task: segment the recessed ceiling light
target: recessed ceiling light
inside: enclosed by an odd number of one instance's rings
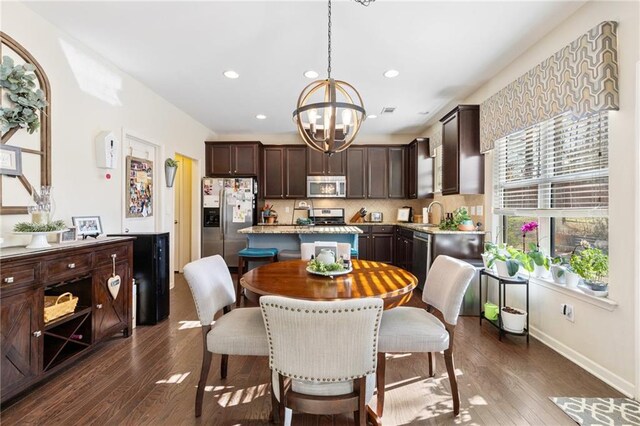
[[[368,119],[373,119],[377,118],[377,115],[373,114],[370,114],[368,115],[367,116]]]
[[[394,69],[390,69],[390,70],[385,71],[383,75],[388,78],[394,78],[398,76],[399,75],[399,71]]]
[[[311,70],[309,70],[303,73],[306,78],[313,79],[317,78],[319,76],[318,72]]]
[[[239,74],[236,72],[232,70],[226,70],[228,71],[224,71],[223,74],[224,76],[230,79],[235,79],[239,78]]]
[[[268,117],[266,115],[262,114],[257,114],[255,119],[264,120]]]

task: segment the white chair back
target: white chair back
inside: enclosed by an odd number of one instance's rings
[[[443,315],[445,322],[456,326],[464,294],[475,272],[475,268],[468,263],[445,255],[440,255],[434,261],[428,273],[423,292],[423,301],[439,310]]]
[[[318,383],[350,381],[376,372],[378,333],[383,307],[382,299],[370,298],[324,302],[310,301],[286,298],[278,296],[263,296],[260,301],[270,348],[270,369],[285,376],[295,379]]]
[[[351,245],[348,243],[337,243],[336,252],[336,258],[338,259],[341,257],[348,261],[351,257]],[[316,255],[315,254],[316,243],[301,243],[301,260],[310,260],[312,255]]]
[[[215,255],[191,262],[184,267],[184,276],[190,288],[196,307],[198,315],[202,326],[210,325],[213,321],[215,313],[224,307],[235,303],[236,299],[234,285],[230,273],[224,260],[220,255]]]

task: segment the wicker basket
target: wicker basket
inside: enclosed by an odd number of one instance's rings
[[[44,307],[44,322],[47,323],[60,317],[74,312],[78,302],[78,297],[74,297],[70,292],[66,292],[58,296],[45,296]],[[64,297],[68,297],[67,301],[61,301]]]

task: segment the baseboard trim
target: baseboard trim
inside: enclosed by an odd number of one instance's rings
[[[571,361],[630,398],[634,398],[635,394],[635,388],[634,384],[613,373],[607,369],[574,350],[545,333],[532,326],[530,335]]]

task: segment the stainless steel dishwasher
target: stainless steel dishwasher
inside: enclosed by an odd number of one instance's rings
[[[422,290],[424,286],[428,272],[434,259],[440,255],[445,255],[466,261],[477,268],[482,266],[481,254],[483,250],[484,240],[484,234],[453,233],[436,233],[414,232],[413,243],[413,257],[412,272],[418,279],[418,287]],[[461,309],[461,315],[479,315],[478,286],[479,286],[478,273],[476,273],[465,295]]]

